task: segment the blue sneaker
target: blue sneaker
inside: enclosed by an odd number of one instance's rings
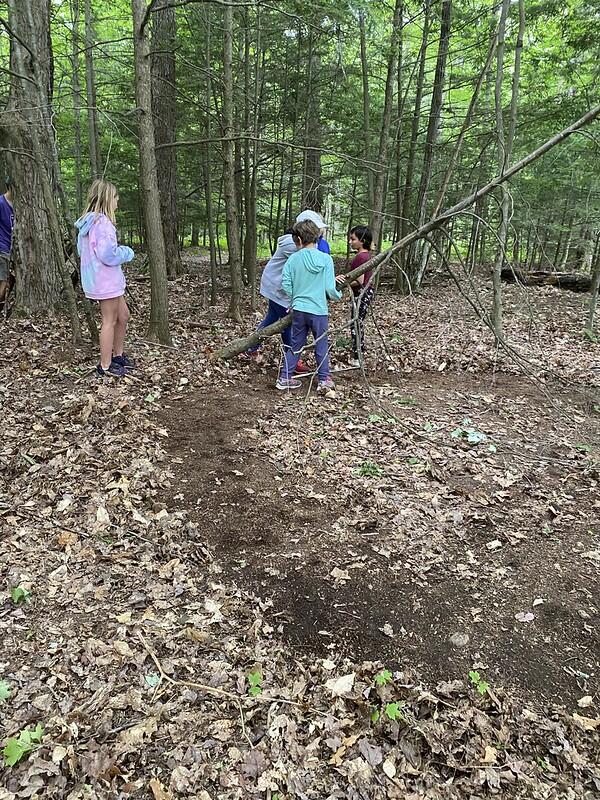
[[[126,354],[122,354],[118,356],[113,356],[112,360],[112,364],[115,364],[121,367],[127,371],[133,370],[135,368],[135,364]]]
[[[118,364],[113,361],[110,366],[106,369],[102,368],[101,364],[98,364],[95,371],[96,377],[114,377],[116,378],[125,377],[126,371],[124,367]]]

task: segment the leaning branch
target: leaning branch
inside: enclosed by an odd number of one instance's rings
[[[374,257],[360,267],[347,273],[346,277],[348,285],[367,271],[372,271],[384,264],[394,255],[448,221],[454,216],[461,213],[543,155],[600,116],[600,104],[589,111],[578,120],[549,139],[545,143],[479,189],[450,208],[444,211],[401,239],[390,248]],[[280,333],[291,324],[291,314],[271,325],[253,333],[250,336],[235,340],[214,354],[214,358],[227,360],[269,337]]]

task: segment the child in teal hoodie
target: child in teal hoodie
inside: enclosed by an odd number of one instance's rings
[[[325,391],[335,388],[329,372],[328,311],[327,298],[339,300],[342,296],[336,287],[333,261],[330,255],[318,250],[316,246],[319,236],[319,229],[312,221],[302,221],[294,226],[292,234],[297,245],[300,249],[289,257],[284,268],[282,278],[282,288],[291,299],[290,306],[293,311],[293,316],[290,348],[286,353],[285,360],[276,385],[278,389],[295,389],[301,387],[301,382],[293,377],[295,368],[311,331],[314,337],[318,376],[318,390]]]

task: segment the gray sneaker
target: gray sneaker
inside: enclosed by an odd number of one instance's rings
[[[319,382],[317,388],[318,392],[326,394],[331,391],[335,391],[335,383],[329,376],[328,378]]]
[[[299,380],[294,378],[286,379],[280,377],[276,383],[276,388],[279,390],[291,390],[298,389],[302,387],[302,382]]]

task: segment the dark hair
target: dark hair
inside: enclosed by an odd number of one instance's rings
[[[11,179],[10,176],[6,175],[4,179],[4,182],[7,190],[11,188],[13,184]]]
[[[369,227],[365,226],[356,226],[351,228],[350,233],[354,234],[359,240],[363,246],[365,250],[370,250],[372,245],[373,237],[372,233]]]
[[[305,220],[293,225],[292,234],[295,240],[300,240],[303,245],[317,243],[320,235],[319,229],[311,220]]]

